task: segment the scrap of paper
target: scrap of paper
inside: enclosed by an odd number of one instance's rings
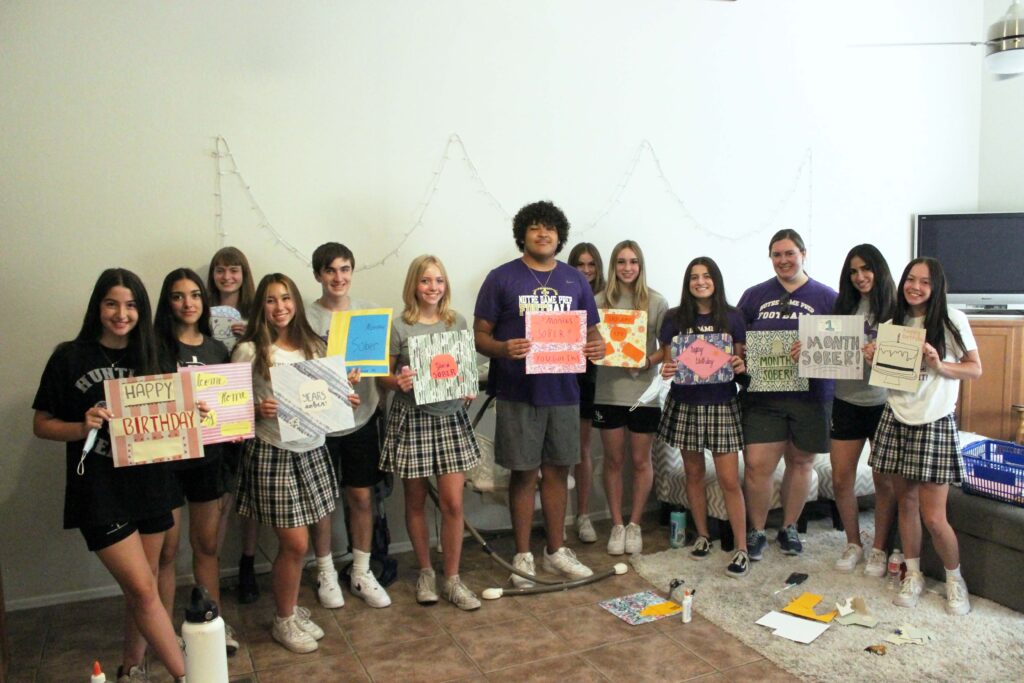
[[[183,382],[179,373],[104,380],[105,402],[114,416],[109,422],[114,467],[132,466],[177,460],[200,458],[204,456],[199,415],[191,382]]]
[[[730,334],[700,334],[678,335],[673,339],[672,349],[673,355],[678,361],[677,370],[673,379],[673,383],[686,385],[723,383],[733,381],[734,373],[731,361],[733,353],[733,341]]]
[[[353,392],[346,375],[344,358],[335,356],[270,367],[274,396],[278,403],[278,424],[283,442],[303,440],[353,427],[354,417],[348,396]]]
[[[640,368],[644,366],[646,361],[647,335],[647,311],[619,309],[599,309],[601,320],[597,327],[605,343],[605,357],[594,364],[615,367]]]
[[[525,361],[526,374],[580,373],[586,370],[586,361],[583,351],[586,341],[586,328],[587,316],[586,311],[527,311],[525,315],[525,336],[532,344]]]
[[[773,634],[797,642],[808,644],[812,642],[829,628],[829,624],[810,620],[778,612],[772,611],[763,616],[754,623],[773,629]]]
[[[869,384],[901,391],[916,392],[921,382],[923,347],[926,337],[926,331],[922,328],[918,328],[886,324],[879,325]]]
[[[937,640],[937,635],[932,632],[914,626],[910,624],[903,624],[895,631],[885,637],[885,641],[898,645],[911,644],[922,645],[933,640]]]
[[[826,623],[830,622],[837,614],[835,610],[820,614],[815,612],[814,607],[824,599],[821,595],[812,594],[808,592],[804,592],[783,608],[783,611],[793,615]]]
[[[209,409],[206,419],[202,421],[202,440],[205,445],[231,441],[241,438],[245,439],[254,437],[254,399],[252,385],[252,366],[248,363],[228,363],[224,364],[197,366],[182,366],[178,372],[191,380],[196,401],[205,401]]]
[[[387,376],[390,372],[390,343],[391,321],[393,310],[389,308],[378,308],[344,311],[337,311],[332,314],[328,337],[327,357],[340,356],[344,358],[346,370],[360,369],[362,376],[368,377],[379,376]]]
[[[799,359],[799,377],[834,379],[863,379],[863,357],[861,348],[864,344],[864,315],[831,316],[813,315],[802,315],[798,319],[801,348]]]
[[[839,614],[835,621],[843,625],[855,625],[870,628],[876,627],[879,622],[877,618],[871,614],[864,599],[860,597],[847,598],[843,603],[836,603]]]
[[[413,382],[415,400],[418,405],[423,405],[462,398],[476,395],[479,383],[476,362],[476,352],[472,331],[458,330],[412,336],[408,340],[410,367],[416,373]]]
[[[680,613],[682,607],[675,603],[670,601],[653,591],[646,591],[607,600],[600,602],[599,606],[631,625],[643,624]]]

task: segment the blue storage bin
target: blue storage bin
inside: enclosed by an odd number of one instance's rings
[[[962,450],[965,472],[962,490],[967,493],[987,497],[1024,508],[1024,446],[1009,442],[987,439],[970,444]]]

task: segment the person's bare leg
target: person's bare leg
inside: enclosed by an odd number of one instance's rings
[[[884,551],[891,528],[896,515],[897,504],[892,475],[873,470],[872,474],[875,488],[875,509],[874,513],[875,527],[875,535],[873,547]]]
[[[370,552],[371,548],[373,528],[372,487],[344,487],[345,498],[349,508],[348,513],[352,547],[361,551]]]
[[[861,546],[858,503],[855,493],[856,473],[859,461],[866,439],[841,440],[832,438],[830,452],[834,494],[834,501],[845,531],[847,542]]]
[[[589,501],[593,472],[593,464],[590,453],[590,449],[592,425],[590,420],[580,420],[580,462],[574,467],[574,471],[577,505],[577,515],[589,515]]]
[[[437,476],[442,523],[441,530],[442,540],[444,573],[447,578],[459,574],[464,534],[464,520],[463,495],[465,480],[465,475],[460,472],[456,472]]]
[[[332,553],[332,526],[331,515],[329,514],[308,527],[313,541],[314,551],[316,557],[323,557]]]
[[[795,525],[802,512],[809,493],[812,477],[812,469],[814,454],[798,448],[790,442],[786,445],[785,460],[785,471],[780,491],[783,509],[783,526]]]
[[[600,430],[604,456],[602,471],[602,480],[613,525],[623,525],[622,501],[623,495],[623,470],[626,444],[625,427],[614,429],[604,429]]]
[[[919,500],[919,482],[908,480],[898,475],[893,475],[894,489],[897,497],[899,529],[905,558],[920,558],[922,534]]]
[[[158,585],[161,601],[173,622],[173,609],[176,586],[176,557],[180,541],[182,507],[173,510],[174,525],[163,534],[163,542],[160,550],[158,562]]]
[[[193,555],[192,562],[194,578],[197,584],[206,588],[212,600],[220,607],[220,583],[218,545],[218,531],[220,518],[220,500],[214,500],[205,502],[189,504],[190,528],[189,526],[190,543]]]
[[[723,492],[726,508],[737,549],[747,551],[746,536],[746,508],[738,471],[738,452],[727,453],[714,454],[714,462],[718,484]]]
[[[685,483],[689,508],[698,536],[710,537],[707,523],[707,504],[704,480],[706,474],[704,453],[696,451],[681,451],[686,479]]]
[[[515,542],[516,554],[530,553],[530,536],[533,518],[535,495],[539,469],[530,470],[514,470],[510,471],[509,494],[509,506]]]
[[[429,534],[426,518],[426,503],[428,482],[426,478],[403,479],[405,511],[405,520],[408,534],[420,569],[431,569]],[[448,548],[442,533],[442,547],[447,556]]]
[[[919,488],[919,497],[921,517],[930,534],[934,548],[941,559],[946,570],[956,569],[960,564],[960,559],[957,540],[955,532],[948,522],[946,512],[949,485],[926,482],[921,482]]]
[[[283,619],[291,616],[297,603],[304,559],[309,545],[309,533],[305,526],[292,528],[274,528],[279,543],[278,552],[274,560],[271,572],[272,588],[277,616]]]
[[[542,464],[541,468],[542,474],[540,485],[540,490],[542,511],[545,521],[545,530],[548,554],[556,552],[563,545],[564,523],[568,495],[567,482],[569,466],[562,466]]]
[[[744,479],[743,488],[751,529],[764,530],[771,500],[773,475],[786,447],[786,442],[769,442],[765,443],[748,444],[744,451]]]
[[[654,435],[653,433],[630,433],[630,453],[633,469],[632,498],[631,502],[630,523],[639,524],[653,485],[653,471],[651,451]]]

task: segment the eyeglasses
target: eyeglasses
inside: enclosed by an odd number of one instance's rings
[[[790,304],[791,298],[791,294],[787,292],[779,298],[780,310],[781,315],[789,315],[791,308]]]

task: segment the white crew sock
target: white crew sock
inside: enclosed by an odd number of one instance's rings
[[[945,569],[946,579],[948,581],[955,581],[962,580],[961,570],[961,566],[959,564],[956,568],[952,569]]]
[[[906,558],[905,562],[907,566],[907,572],[913,572],[920,573],[920,558]]]
[[[360,575],[369,573],[370,571],[369,565],[371,556],[369,552],[356,549],[352,550],[353,558],[352,575]]]
[[[319,572],[330,573],[336,571],[333,559],[333,557],[330,553],[324,556],[320,556],[316,557],[316,564]]]

